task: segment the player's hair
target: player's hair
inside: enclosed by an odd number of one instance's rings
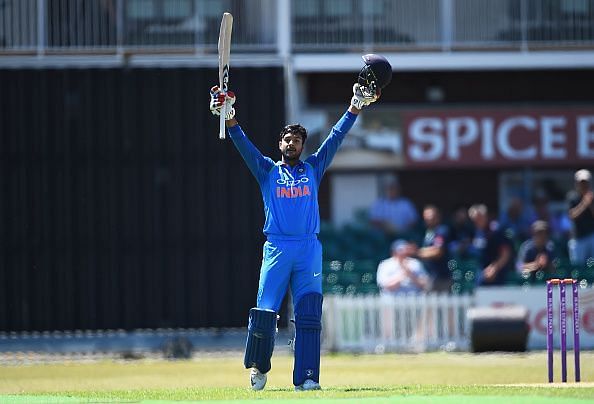
[[[282,140],[283,136],[289,133],[299,135],[302,137],[302,141],[304,144],[307,138],[307,132],[305,128],[301,125],[299,124],[289,124],[289,125],[284,126],[279,135],[279,140]]]

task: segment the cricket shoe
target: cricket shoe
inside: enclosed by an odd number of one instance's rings
[[[266,384],[267,380],[267,376],[265,373],[261,373],[257,368],[251,368],[250,373],[250,381],[252,390],[256,391],[263,390]]]
[[[301,385],[295,386],[295,391],[302,391],[317,390],[321,390],[321,388],[320,384],[310,379],[306,379],[304,383]]]

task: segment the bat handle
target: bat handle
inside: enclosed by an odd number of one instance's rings
[[[225,139],[225,119],[227,111],[227,107],[226,102],[225,102],[221,110],[220,121],[219,135],[219,139]]]

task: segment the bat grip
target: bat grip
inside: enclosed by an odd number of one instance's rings
[[[226,96],[227,92],[227,87],[221,79],[220,86],[220,88],[225,97],[223,103],[220,116],[219,135],[219,139],[225,139],[226,135],[225,118],[226,118],[227,110]]]
[[[221,139],[225,139],[225,119],[227,111],[227,107],[225,102],[221,110],[220,120],[219,135],[220,140]]]

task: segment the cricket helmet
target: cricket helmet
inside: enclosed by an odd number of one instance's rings
[[[365,96],[372,96],[379,95],[381,89],[382,89],[390,83],[392,76],[392,67],[385,57],[375,54],[367,54],[362,56],[365,65],[361,70],[358,77],[358,84],[362,87],[362,91]]]

